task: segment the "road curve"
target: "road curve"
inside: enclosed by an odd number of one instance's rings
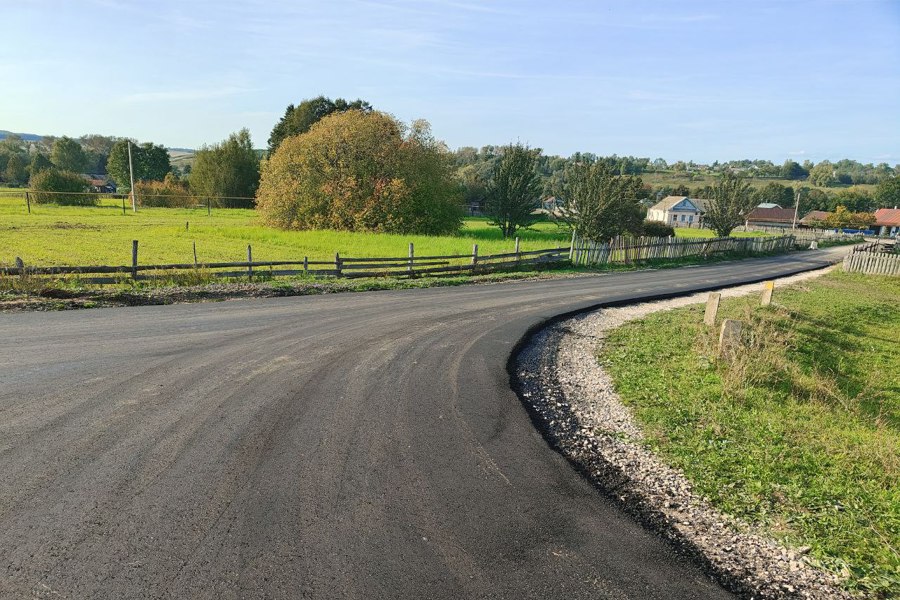
[[[654,534],[646,531],[579,476],[539,435],[509,384],[506,363],[511,349],[529,328],[554,315],[603,303],[727,285],[810,269],[834,261],[839,251],[823,251],[689,268],[492,285],[152,307],[0,315],[0,598],[726,598],[731,596]]]

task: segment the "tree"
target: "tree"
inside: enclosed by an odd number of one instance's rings
[[[52,168],[53,166],[52,162],[42,152],[38,152],[34,154],[28,167],[30,176],[33,176],[42,171]]]
[[[579,237],[599,242],[605,242],[624,233],[640,235],[643,228],[644,212],[639,199],[642,183],[639,177],[615,175],[606,164],[599,162],[585,162],[571,165],[566,174],[566,183],[562,191],[565,202],[565,219],[570,222]]]
[[[131,149],[135,181],[162,181],[171,170],[169,154],[165,147],[148,142],[140,145],[131,139],[132,145]],[[109,175],[116,183],[120,191],[126,192],[130,190],[128,147],[129,140],[121,139],[114,144],[111,150],[107,164],[107,171]]]
[[[197,195],[216,198],[215,202],[217,206],[234,207],[252,207],[259,183],[260,174],[259,167],[260,162],[258,154],[253,148],[251,137],[248,129],[244,129],[232,134],[222,143],[200,149],[196,154],[189,180],[192,191]]]
[[[753,191],[754,200],[758,204],[767,202],[779,204],[783,208],[793,207],[795,202],[795,193],[793,187],[789,186],[785,186],[776,182],[769,182],[764,186]]]
[[[388,114],[372,111],[350,110],[332,114],[319,121],[306,133],[285,139],[263,165],[257,200],[257,208],[266,224],[286,229],[331,229],[377,231],[393,233],[445,234],[458,232],[462,217],[459,186],[452,180],[452,161],[444,146],[431,138],[426,122],[416,122],[410,131]]]
[[[7,183],[18,186],[26,182],[28,175],[25,168],[24,162],[19,155],[13,155],[8,160],[6,169],[4,174],[4,178]]]
[[[137,200],[142,206],[159,207],[189,207],[194,203],[188,183],[178,179],[174,174],[168,173],[163,181],[140,181],[135,183],[135,189]]]
[[[512,237],[518,228],[527,228],[539,218],[533,214],[540,202],[541,184],[535,166],[540,149],[531,149],[521,143],[504,147],[502,158],[495,164],[487,184],[487,192],[484,212],[490,219],[491,224],[499,227],[504,238]]]
[[[784,179],[795,180],[804,179],[808,174],[799,163],[787,159],[781,168],[781,175]]]
[[[828,161],[822,161],[810,170],[809,175],[809,181],[815,185],[823,187],[829,187],[835,185],[837,181],[834,170],[834,166]]]
[[[85,167],[87,162],[87,158],[83,149],[77,141],[68,137],[64,136],[55,140],[53,144],[50,157],[51,161],[58,170],[80,173]]]
[[[716,233],[720,237],[728,237],[734,228],[744,223],[747,215],[752,211],[756,204],[750,190],[750,184],[741,176],[727,171],[721,179],[713,188],[705,217],[705,221]]]
[[[31,188],[34,192],[34,199],[36,203],[53,203],[63,205],[76,205],[80,206],[97,205],[98,197],[87,193],[89,188],[88,182],[82,175],[72,172],[49,169],[32,175],[30,182]]]
[[[875,201],[878,207],[887,208],[900,206],[900,175],[895,177],[884,179],[877,185],[874,195]]]
[[[288,106],[283,117],[274,127],[268,141],[269,156],[273,154],[285,138],[308,132],[314,124],[330,114],[352,110],[358,110],[364,112],[371,112],[372,108],[368,102],[358,99],[352,102],[339,98],[333,101],[323,96],[304,100],[296,107],[292,104]]]
[[[842,205],[838,205],[835,209],[835,211],[826,217],[823,222],[826,227],[833,228],[841,228],[864,229],[875,223],[875,214],[866,212],[852,212]]]

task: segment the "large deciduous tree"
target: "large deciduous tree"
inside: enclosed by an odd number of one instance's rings
[[[286,138],[264,164],[257,199],[257,208],[266,224],[287,229],[329,229],[375,231],[395,233],[444,234],[456,232],[461,224],[460,191],[452,177],[452,167],[445,146],[433,139],[425,122],[415,122],[410,130],[385,113],[350,110],[326,116],[304,134]]]
[[[30,180],[30,186],[34,192],[34,200],[38,203],[53,203],[63,205],[75,205],[86,206],[98,204],[98,196],[87,193],[89,188],[88,181],[81,175],[73,172],[48,169],[33,175]]]
[[[875,203],[881,208],[888,208],[900,206],[900,175],[883,179],[878,185],[875,191],[874,196]]]
[[[639,235],[643,228],[644,211],[639,199],[643,183],[639,177],[615,175],[606,164],[598,162],[584,162],[571,165],[566,171],[566,182],[561,191],[565,202],[565,219],[569,221],[579,237],[599,242],[605,242],[624,233]]]
[[[284,115],[274,127],[268,141],[269,155],[273,154],[285,138],[305,133],[310,130],[313,125],[330,114],[352,110],[369,112],[373,109],[368,102],[358,99],[351,102],[339,97],[334,101],[324,96],[319,96],[315,98],[304,100],[296,106],[292,104],[287,107]]]
[[[24,162],[19,155],[14,155],[9,158],[4,174],[4,178],[6,182],[12,185],[21,185],[27,180],[28,176]]]
[[[498,227],[505,238],[514,236],[518,229],[528,227],[537,221],[539,217],[533,213],[539,207],[542,184],[535,167],[541,150],[529,148],[521,144],[505,146],[501,157],[494,165],[487,186],[484,212],[490,219],[490,223]]]
[[[716,233],[720,237],[727,237],[735,227],[742,225],[745,221],[747,215],[752,211],[756,204],[755,200],[750,190],[750,185],[742,176],[726,172],[713,188],[705,217],[705,221]]]
[[[85,152],[77,140],[64,136],[55,140],[52,146],[50,157],[51,161],[58,170],[74,172],[81,173],[87,165],[87,158]]]
[[[138,144],[132,140],[131,150],[135,181],[162,181],[171,170],[169,153],[165,147],[148,142],[142,144]],[[107,170],[109,175],[116,183],[120,191],[130,191],[128,148],[129,140],[123,139],[116,142],[111,149],[107,164]]]
[[[232,134],[221,143],[202,148],[196,153],[189,180],[192,191],[197,195],[211,197],[217,206],[234,207],[249,207],[253,205],[260,178],[259,155],[253,148],[251,137],[248,129],[244,129]]]

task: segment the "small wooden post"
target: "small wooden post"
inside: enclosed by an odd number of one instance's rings
[[[741,321],[730,319],[725,319],[722,324],[719,339],[719,354],[730,358],[734,351],[740,344],[742,325]]]
[[[31,213],[30,204],[30,196],[29,192],[25,192],[26,203],[27,205],[27,211],[29,215]]]
[[[708,326],[714,326],[716,321],[717,313],[719,306],[721,295],[720,293],[710,293],[707,302],[704,317],[704,324]]]
[[[409,241],[408,252],[408,256],[409,260],[408,265],[408,275],[412,275],[413,271],[414,253],[414,243]]]
[[[774,287],[774,281],[765,281],[761,299],[761,306],[768,306],[771,304]]]
[[[252,247],[248,243],[247,250],[248,274],[248,279],[252,281],[253,274],[252,251]]]
[[[207,196],[206,201],[208,216],[212,215],[211,214],[211,204],[209,196],[208,198]]]
[[[138,240],[132,240],[132,277],[135,281],[137,278],[138,254]]]
[[[15,264],[16,268],[20,270],[19,275],[23,277],[25,276],[25,271],[24,264],[23,260],[19,257],[15,257]]]
[[[198,264],[197,252],[196,245],[196,241],[193,241],[193,251],[194,265],[195,269],[197,268]]]
[[[474,272],[477,266],[478,256],[478,243],[474,244],[473,243],[472,264],[472,271]]]
[[[335,257],[335,265],[338,277],[342,275],[341,270],[342,270],[341,261],[339,254],[339,252],[336,252]]]
[[[125,215],[127,214],[126,209],[125,197],[123,194],[122,199],[122,203],[123,215]]]
[[[304,256],[303,265],[304,272],[308,272],[308,256]]]
[[[520,242],[519,237],[515,237],[515,257],[516,265],[518,266],[520,259],[519,252],[520,254]]]
[[[186,220],[185,229],[186,232],[189,231],[189,222],[187,221]]]

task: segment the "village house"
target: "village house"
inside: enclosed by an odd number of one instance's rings
[[[702,224],[702,218],[706,207],[705,200],[697,199],[692,199],[686,196],[668,196],[648,209],[647,220],[663,222],[673,227],[701,228]]]
[[[833,213],[826,211],[814,210],[807,213],[799,222],[800,226],[813,228],[821,226],[821,224]]]
[[[757,207],[747,215],[745,222],[746,227],[778,227],[789,228],[793,226],[795,215],[795,209],[791,208],[765,208]]]
[[[878,235],[896,236],[900,235],[900,209],[896,207],[892,209],[888,208],[877,209],[874,214],[876,219],[874,227]]]

